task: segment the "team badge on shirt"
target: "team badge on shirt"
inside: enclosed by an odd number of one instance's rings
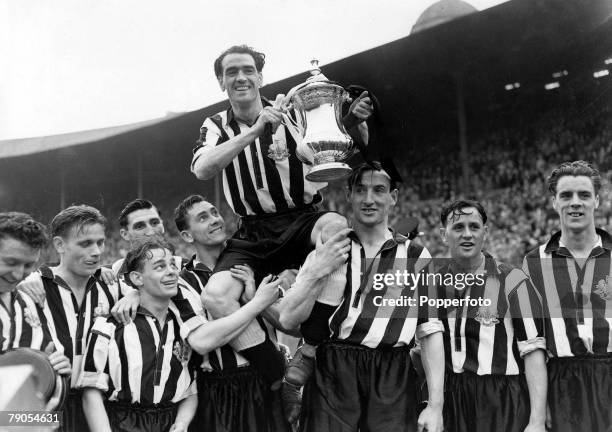
[[[173,352],[174,356],[182,363],[188,361],[190,356],[191,350],[189,346],[187,344],[176,341],[174,345]]]
[[[499,316],[497,311],[491,312],[487,306],[481,306],[476,314],[475,318],[481,325],[488,326],[493,326],[499,323]]]
[[[39,318],[37,314],[32,311],[29,307],[26,307],[23,312],[24,318],[27,323],[33,328],[37,328],[41,326],[41,323]]]
[[[612,293],[609,286],[609,282],[610,276],[606,276],[605,280],[603,279],[602,279],[596,284],[595,288],[594,293],[598,295],[605,301],[607,301],[612,300]]]

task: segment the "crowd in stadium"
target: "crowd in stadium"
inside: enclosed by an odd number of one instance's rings
[[[473,193],[465,194],[456,192],[462,176],[456,140],[438,143],[441,147],[434,147],[429,158],[431,164],[412,166],[410,162],[397,164],[405,181],[400,190],[400,197],[392,218],[392,225],[408,215],[419,218],[420,241],[436,256],[444,256],[447,251],[439,235],[438,210],[443,202],[466,197],[477,199],[484,203],[489,213],[496,216],[491,222],[488,250],[502,261],[517,265],[526,252],[544,241],[549,233],[558,229],[558,218],[550,206],[545,184],[546,175],[554,165],[561,161],[557,155],[564,155],[563,160],[583,159],[595,162],[608,185],[612,179],[612,122],[612,111],[610,105],[605,104],[587,115],[567,107],[545,113],[538,121],[514,126],[509,125],[470,140],[469,158]],[[344,182],[335,182],[324,191],[324,207],[346,215],[351,211],[346,205]],[[605,186],[597,216],[597,225],[608,230],[612,229],[612,189]],[[117,227],[109,232],[105,261],[110,264],[127,253],[128,245],[120,239]],[[182,256],[190,256],[193,252],[179,237],[173,226],[169,224],[169,238]],[[159,200],[163,214],[170,214],[181,197],[176,197],[176,203],[168,198]],[[227,205],[223,205],[222,210],[226,217],[230,231],[236,228],[237,222]]]

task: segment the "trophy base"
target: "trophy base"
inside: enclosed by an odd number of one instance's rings
[[[306,179],[313,182],[326,182],[343,179],[351,175],[352,169],[347,164],[339,162],[328,162],[313,167],[306,176]]]

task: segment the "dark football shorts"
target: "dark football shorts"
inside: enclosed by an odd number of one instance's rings
[[[307,255],[315,247],[310,242],[311,233],[318,219],[327,212],[318,210],[313,204],[304,208],[294,209],[284,212],[267,215],[241,218],[239,229],[228,242],[217,263],[214,272],[229,270],[237,264],[247,264],[256,271],[256,280],[261,280],[266,274],[276,274],[286,269],[299,268],[303,263]]]
[[[170,403],[149,407],[142,407],[137,405],[114,402],[106,402],[106,408],[112,432],[163,432],[168,431],[176,419],[178,404]]]
[[[80,389],[71,389],[68,394],[62,410],[62,420],[60,430],[62,432],[89,432],[88,424],[82,407],[82,397],[83,391]]]
[[[354,432],[358,431],[379,432],[411,432],[417,430],[416,401],[416,373],[411,363],[408,346],[388,349],[374,349],[362,346],[331,342],[320,345],[317,350],[315,372],[305,388],[299,430],[309,432]]]
[[[552,432],[612,431],[612,352],[606,355],[570,357],[564,358],[550,358],[548,364],[548,401],[551,412],[552,426]]]
[[[189,428],[190,432],[289,432],[289,427],[284,418],[279,393],[271,391],[269,386],[254,368],[248,366],[220,372],[205,372],[198,370],[197,380],[198,390],[198,407],[196,415]]]
[[[447,373],[445,383],[444,420],[444,430],[450,432],[488,432],[493,431],[522,432],[529,422],[530,410],[529,395],[524,375],[478,375],[472,372]]]

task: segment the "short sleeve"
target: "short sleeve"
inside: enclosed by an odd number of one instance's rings
[[[436,307],[432,306],[437,298],[437,286],[435,283],[435,278],[422,277],[417,286],[417,294],[416,299],[418,306],[418,318],[415,338],[423,338],[435,333],[444,331],[444,327],[442,321],[440,321],[438,311]],[[425,248],[425,252],[420,256],[415,269],[419,274],[426,275],[430,275],[435,274],[434,263],[429,253]]]
[[[109,387],[109,368],[108,364],[109,352],[109,346],[115,335],[115,325],[106,318],[98,317],[91,329],[80,375],[77,384],[77,388],[95,388],[107,393]]]
[[[177,295],[173,297],[170,306],[176,316],[180,318],[181,326],[180,331],[180,335],[183,340],[187,340],[188,336],[199,327],[207,322],[202,305],[201,298],[195,290],[187,284],[187,283],[182,277],[178,285],[178,291]]]
[[[515,337],[517,341],[520,356],[522,357],[538,349],[546,350],[546,341],[544,336],[543,315],[541,300],[537,292],[530,281],[521,270],[515,269],[507,278],[506,282],[508,289],[508,302],[514,330]],[[519,273],[523,276],[518,282],[512,283],[512,273]]]
[[[220,140],[221,136],[221,131],[219,131],[218,127],[210,118],[206,118],[200,128],[199,137],[193,150],[193,156],[191,164],[191,171],[194,172],[194,166],[197,160],[205,155],[207,151],[208,151],[216,146]]]

